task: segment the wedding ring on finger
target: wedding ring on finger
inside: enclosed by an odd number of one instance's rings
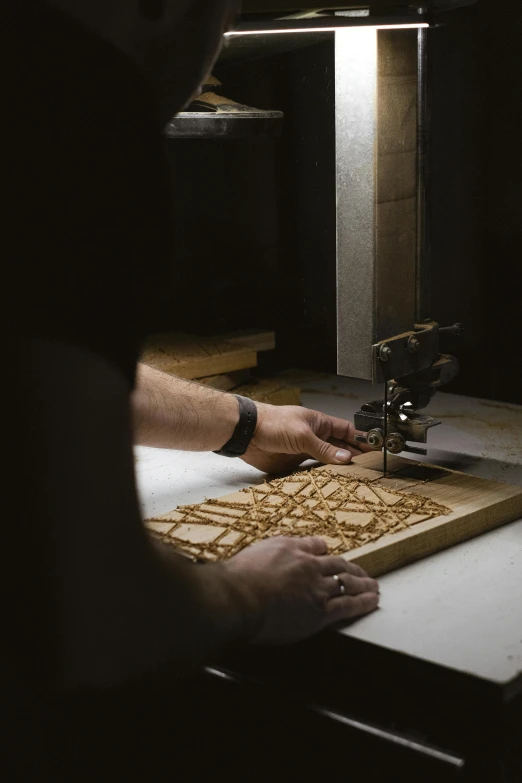
[[[339,593],[341,596],[345,594],[346,593],[346,589],[344,585],[341,580],[340,576],[337,574],[333,576],[333,578],[338,584],[339,589]]]

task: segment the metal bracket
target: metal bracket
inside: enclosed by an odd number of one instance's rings
[[[431,367],[437,359],[439,344],[439,325],[434,320],[422,325],[415,325],[413,330],[395,336],[372,346],[373,357],[372,368],[372,379],[375,384],[410,375]]]

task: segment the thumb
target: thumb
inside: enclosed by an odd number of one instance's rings
[[[304,446],[304,451],[312,458],[326,464],[346,464],[351,462],[352,456],[350,452],[333,445],[319,438],[311,432]]]

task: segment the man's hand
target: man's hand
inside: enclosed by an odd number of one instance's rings
[[[366,445],[356,443],[354,435],[358,434],[351,422],[297,406],[276,406],[258,403],[258,423],[254,436],[246,453],[242,458],[245,462],[267,473],[279,473],[294,469],[305,460],[311,458],[326,464],[348,464],[353,456],[368,450]]]
[[[313,537],[299,538],[275,537],[246,548],[223,564],[228,572],[241,587],[241,592],[247,603],[247,610],[251,618],[256,618],[254,642],[273,644],[292,643],[303,639],[334,623],[355,618],[376,609],[379,601],[378,583],[357,566],[346,561],[341,557],[327,556],[327,546],[321,538]]]
[[[132,396],[132,406],[135,440],[142,445],[164,448],[204,451],[219,450],[230,439],[239,418],[238,403],[234,396],[202,385],[171,376],[140,364],[137,373],[137,386]],[[243,457],[244,461],[267,473],[290,472],[309,457],[328,464],[348,464],[352,456],[368,450],[368,446],[355,443],[356,430],[351,422],[297,406],[278,406],[256,403],[258,411],[257,427],[247,452]]]

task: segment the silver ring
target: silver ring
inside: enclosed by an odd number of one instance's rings
[[[332,578],[338,582],[339,590],[340,595],[344,595],[346,591],[345,587],[341,580],[339,575],[334,575]]]

